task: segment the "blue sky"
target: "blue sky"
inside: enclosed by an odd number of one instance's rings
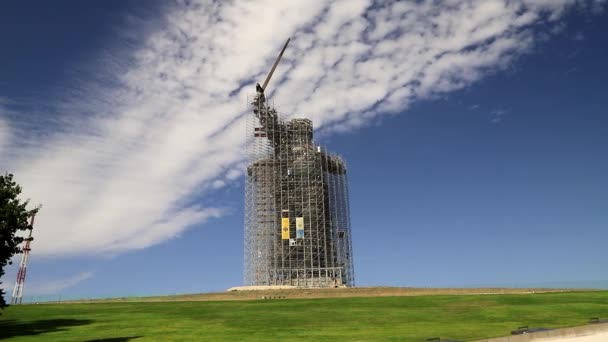
[[[356,282],[362,286],[608,286],[605,262],[608,258],[608,178],[606,98],[608,20],[605,1],[521,1],[509,2],[442,2],[387,8],[361,1],[310,5],[291,2],[260,12],[264,3],[245,6],[172,3],[161,5],[116,1],[43,3],[3,2],[0,9],[0,171],[13,172],[33,202],[43,204],[36,229],[25,294],[42,296],[93,297],[220,291],[242,282],[244,125],[247,96],[263,76],[284,39],[291,35],[292,41],[269,94],[285,117],[306,116],[314,120],[318,140],[348,160]],[[10,289],[17,270],[13,265],[1,281]]]

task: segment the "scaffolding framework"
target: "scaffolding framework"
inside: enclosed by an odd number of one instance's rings
[[[313,141],[313,127],[310,119],[281,120],[275,108],[267,105],[262,88],[253,98],[247,123],[248,162],[245,195],[245,255],[244,280],[246,285],[288,285],[300,287],[350,287],[355,285],[352,251],[346,164],[340,156],[331,153]]]

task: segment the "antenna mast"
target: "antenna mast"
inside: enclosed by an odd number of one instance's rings
[[[23,249],[23,253],[21,261],[19,270],[17,276],[17,281],[16,281],[12,296],[11,304],[22,304],[22,299],[23,291],[26,275],[27,265],[29,257],[29,253],[31,250],[30,243],[32,239],[32,232],[35,218],[35,214],[31,215],[30,227],[30,231],[28,237],[25,241]]]

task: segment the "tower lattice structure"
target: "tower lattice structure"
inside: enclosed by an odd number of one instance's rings
[[[28,237],[24,241],[22,249],[23,253],[19,268],[15,285],[13,291],[11,302],[13,304],[22,304],[23,292],[26,276],[27,266],[29,259],[29,254],[31,250],[32,233],[34,224],[35,214],[31,216],[29,233]]]

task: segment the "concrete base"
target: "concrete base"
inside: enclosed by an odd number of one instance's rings
[[[261,286],[238,286],[227,289],[228,292],[237,291],[254,291],[273,290],[277,290],[294,289],[298,288],[296,286],[288,285],[265,285]]]

